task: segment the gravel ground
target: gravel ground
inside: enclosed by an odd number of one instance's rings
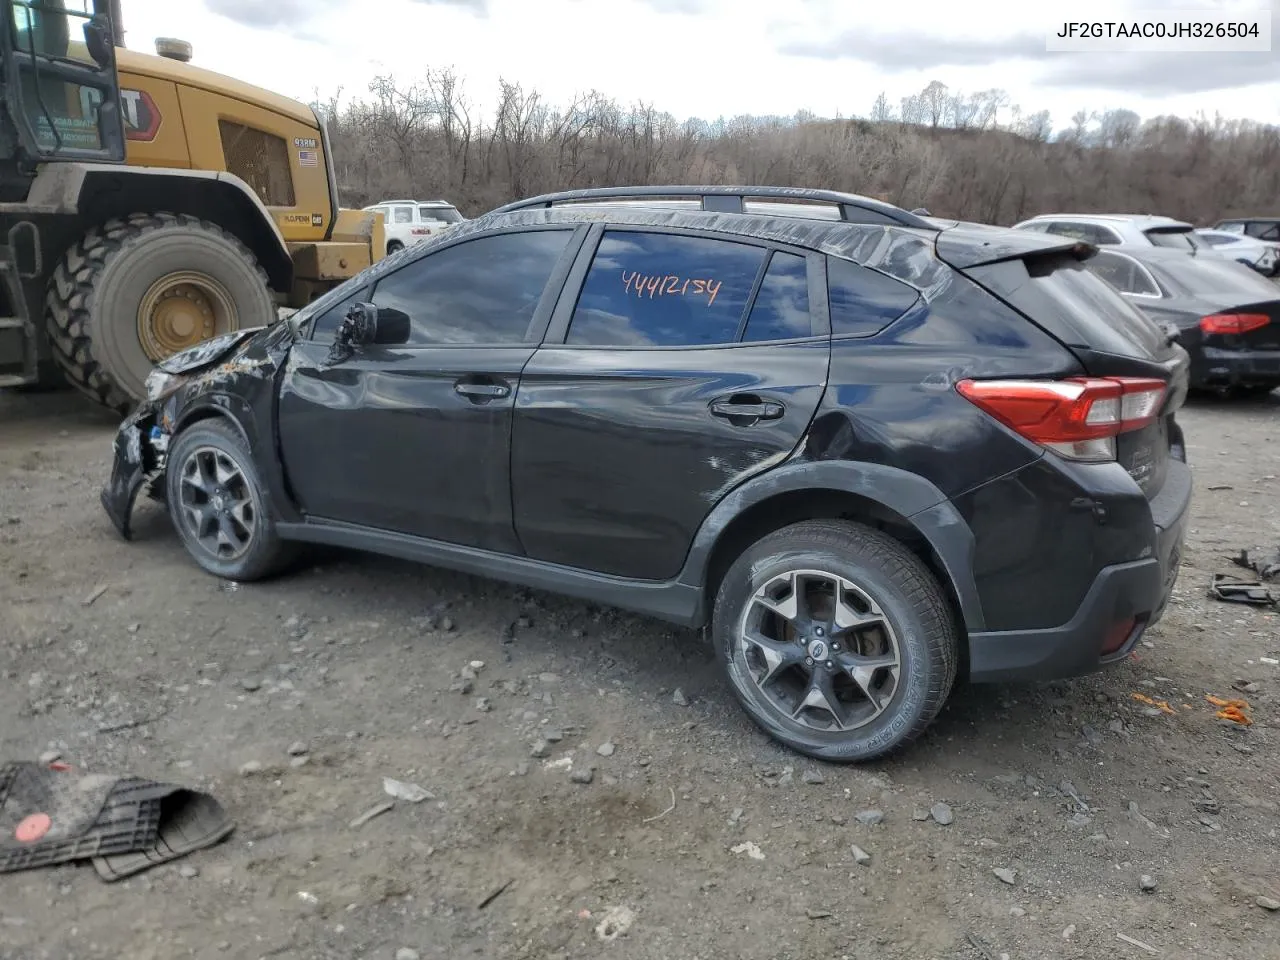
[[[317,555],[309,569],[265,585],[234,585],[209,578],[188,561],[159,506],[143,501],[135,544],[119,539],[96,500],[108,469],[113,423],[71,395],[0,396],[0,759],[34,759],[52,749],[80,768],[200,785],[229,807],[238,829],[225,843],[115,885],[101,882],[90,867],[68,866],[0,876],[0,958],[556,958],[1025,958],[1274,958],[1280,938],[1280,843],[1280,639],[1275,612],[1210,601],[1205,583],[1238,549],[1279,545],[1280,395],[1262,403],[1199,402],[1182,414],[1196,476],[1195,515],[1174,606],[1131,660],[1103,674],[1060,684],[959,689],[928,737],[899,759],[860,768],[818,766],[771,744],[740,713],[700,635],[539,593],[358,554]],[[385,800],[383,777],[419,784],[433,795],[351,827],[352,820]],[[1254,723],[1248,729],[1216,719],[1205,694],[1246,697]],[[1133,693],[1170,703],[1174,716],[1142,704]]]

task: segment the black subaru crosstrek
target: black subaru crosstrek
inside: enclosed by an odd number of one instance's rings
[[[304,542],[363,549],[563,593],[709,630],[733,691],[754,721],[776,739],[814,757],[845,762],[880,756],[923,732],[961,675],[977,682],[1068,677],[1123,659],[1163,611],[1176,577],[1192,481],[1176,416],[1187,392],[1187,353],[1082,265],[1097,250],[1068,238],[926,220],[896,207],[854,195],[791,188],[659,187],[573,191],[509,204],[378,263],[286,320],[220,337],[170,358],[150,376],[147,399],[120,427],[104,506],[124,537],[140,489],[163,502],[196,564],[220,577],[252,581],[283,570]]]

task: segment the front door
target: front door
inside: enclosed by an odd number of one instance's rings
[[[661,230],[605,230],[575,305],[567,290],[545,342],[525,368],[516,404],[512,456],[515,527],[529,557],[621,576],[650,580],[669,579],[679,571],[696,531],[715,503],[736,485],[784,460],[801,441],[821,399],[829,364],[829,342],[811,307],[824,302],[817,259],[765,246]]]
[[[486,549],[519,552],[512,525],[509,460],[511,415],[523,368],[533,353],[576,247],[573,226],[494,234],[462,240],[419,257],[378,281],[368,296],[375,305],[408,312],[413,324],[409,342],[402,346],[364,346],[344,361],[328,362],[334,322],[318,323],[317,338],[296,346],[282,385],[279,416],[282,458],[289,482],[307,515]]]

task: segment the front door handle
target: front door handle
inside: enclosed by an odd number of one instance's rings
[[[709,405],[712,415],[728,420],[735,425],[748,426],[760,421],[781,419],[785,412],[785,406],[778,401],[765,400],[749,395],[738,395],[734,397],[715,400]]]
[[[459,380],[454,385],[455,392],[475,402],[483,402],[494,399],[504,398],[510,395],[511,390],[507,384],[494,382],[476,382]]]

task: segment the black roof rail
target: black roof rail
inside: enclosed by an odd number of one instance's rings
[[[916,215],[894,205],[863,196],[821,189],[767,186],[642,186],[591,188],[551,193],[516,201],[489,211],[495,214],[538,208],[549,208],[555,205],[596,200],[635,200],[647,198],[678,199],[698,199],[702,210],[720,213],[744,213],[744,201],[752,199],[806,201],[829,203],[838,206],[842,221],[865,224],[890,224],[934,230],[938,229]]]

